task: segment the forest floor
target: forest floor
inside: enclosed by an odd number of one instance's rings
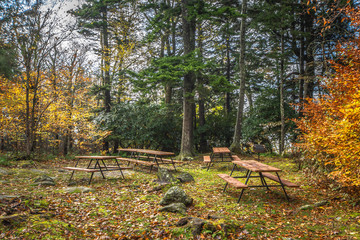
[[[156,173],[140,167],[126,171],[125,180],[113,172],[108,172],[108,179],[103,179],[96,173],[91,185],[87,185],[88,173],[76,172],[74,176],[78,186],[90,187],[95,189],[87,193],[81,192],[67,193],[68,181],[71,172],[62,170],[61,167],[74,165],[74,161],[61,159],[35,162],[13,162],[11,166],[1,167],[7,174],[0,174],[0,215],[15,216],[0,222],[0,239],[360,239],[360,205],[347,194],[307,177],[303,173],[291,159],[269,158],[262,157],[263,162],[283,170],[281,176],[293,182],[301,184],[300,188],[286,188],[291,200],[287,201],[281,189],[275,189],[268,191],[259,188],[246,190],[239,205],[237,199],[241,190],[230,187],[223,193],[224,181],[215,175],[221,173],[230,173],[231,163],[217,164],[207,172],[201,160],[195,160],[180,167],[174,175],[184,172],[190,173],[196,182],[182,184],[175,183],[158,188]],[[174,185],[181,187],[195,202],[188,208],[186,215],[177,213],[159,212],[159,203],[167,190]],[[184,216],[204,219],[216,227],[211,230],[204,230],[195,237],[189,225],[180,226],[176,225]],[[33,181],[44,174],[55,179],[56,186],[35,186]],[[209,216],[218,216],[210,220]]]

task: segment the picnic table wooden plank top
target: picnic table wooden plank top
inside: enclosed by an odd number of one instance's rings
[[[243,160],[241,161],[233,161],[233,163],[238,165],[253,172],[280,172],[283,170],[264,164],[254,160]]]
[[[230,153],[232,152],[226,147],[213,147],[213,153],[215,154]]]
[[[101,160],[108,159],[115,159],[118,157],[116,156],[75,156],[75,158],[80,159],[97,159]]]
[[[118,151],[133,152],[138,152],[136,151],[140,150],[142,149],[130,148],[119,148]]]
[[[157,150],[141,149],[125,149],[121,148],[117,150],[121,151],[134,152],[148,154],[156,155],[161,156],[171,156],[176,154],[172,152],[159,151]]]

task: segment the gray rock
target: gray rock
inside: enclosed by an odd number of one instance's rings
[[[7,199],[17,198],[20,196],[12,195],[0,195],[0,200]]]
[[[43,175],[39,177],[34,180],[35,184],[37,182],[42,182],[46,181],[50,182],[54,182],[54,179],[46,175]]]
[[[318,202],[314,204],[314,207],[318,207],[326,205],[329,203],[327,200],[323,200],[323,201]]]
[[[168,205],[172,203],[183,203],[186,205],[184,206],[189,206],[193,203],[193,199],[186,194],[185,191],[177,186],[173,186],[175,187],[171,187],[165,194],[164,197],[160,202],[159,204],[163,206]]]
[[[55,186],[56,184],[53,178],[50,177],[46,175],[43,175],[39,177],[34,180],[34,183],[31,184],[31,186]]]
[[[86,187],[68,187],[70,188],[66,188],[64,191],[68,193],[82,193],[95,192],[95,189]]]
[[[24,222],[27,218],[26,215],[14,214],[15,215],[1,216],[0,217],[0,223],[4,224],[5,225],[14,225],[20,222]]]
[[[180,182],[184,183],[193,182],[195,181],[192,175],[188,173],[183,173],[181,174],[176,178],[179,179]]]
[[[299,208],[301,210],[308,210],[313,208],[313,206],[311,205],[304,205]]]
[[[191,226],[192,230],[192,234],[195,236],[199,235],[202,231],[204,224],[205,226],[206,221],[204,219],[196,218],[192,218],[189,223]]]
[[[30,163],[26,163],[22,165],[21,164],[21,168],[30,168],[34,167],[34,165]]]
[[[186,217],[182,218],[174,225],[178,227],[187,225],[188,223],[191,218],[192,217],[188,218],[190,217]]]
[[[3,169],[0,168],[0,176],[3,175],[9,175],[9,172],[7,170]]]
[[[31,171],[33,173],[41,174],[45,174],[46,172],[42,170],[36,169],[32,169],[28,170]]]
[[[54,186],[56,185],[54,181],[42,181],[40,182],[36,182],[31,184],[31,186]]]
[[[221,219],[224,217],[216,216],[218,215],[208,214],[207,219],[211,219],[216,220]]]
[[[186,213],[186,207],[184,203],[173,203],[171,204],[170,204],[158,209],[158,211],[162,212],[163,211],[171,212],[176,213],[180,213],[185,215]]]
[[[163,168],[159,168],[158,171],[157,175],[158,177],[158,181],[161,182],[168,183],[175,182],[176,180],[171,172],[167,169]]]

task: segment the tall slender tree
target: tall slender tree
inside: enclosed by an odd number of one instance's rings
[[[246,24],[247,4],[247,0],[243,0],[241,8],[241,12],[242,16],[241,15],[240,38],[240,54],[239,61],[240,77],[240,81],[239,96],[238,103],[237,118],[236,122],[234,135],[232,145],[231,143],[230,149],[235,152],[240,152],[241,150],[242,124],[243,126],[244,103],[245,97],[246,75],[245,55],[246,47],[245,40],[246,42]]]
[[[193,71],[189,71],[184,75],[183,80],[183,117],[182,132],[181,147],[180,154],[181,158],[185,158],[191,156],[193,156],[194,152],[193,137],[193,133],[194,125],[193,127],[194,109],[194,98],[195,76]],[[181,3],[183,31],[184,56],[190,58],[195,49],[196,18],[196,15],[194,7],[199,1],[197,0],[182,0]]]

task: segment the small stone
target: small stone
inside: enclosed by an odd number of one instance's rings
[[[9,172],[6,170],[0,168],[0,176],[3,175],[9,175]]]
[[[188,173],[184,173],[180,174],[177,178],[182,183],[194,182],[195,181],[192,175]]]
[[[40,182],[36,182],[31,184],[31,186],[54,186],[56,185],[54,181],[42,181]]]
[[[12,195],[0,195],[0,200],[7,199],[17,198],[20,196]]]
[[[26,163],[22,165],[21,164],[21,168],[30,168],[34,167],[34,165],[30,163]]]
[[[46,172],[42,170],[36,169],[30,169],[29,171],[33,172],[31,173],[41,174],[45,174]]]
[[[304,205],[299,208],[301,210],[308,210],[313,208],[313,206],[311,205]]]
[[[0,216],[0,224],[1,222],[5,225],[15,225],[17,223],[25,221],[27,217],[25,215],[15,214],[14,215],[4,216]]]
[[[327,200],[323,200],[323,201],[318,202],[314,204],[314,207],[318,207],[326,205],[329,203]]]
[[[204,219],[196,218],[192,218],[190,222],[190,223],[192,230],[192,234],[195,236],[199,235],[202,231],[204,225],[206,221]]]
[[[34,180],[35,184],[37,182],[43,182],[45,181],[54,182],[54,179],[46,175],[43,175]]]
[[[161,212],[164,211],[176,213],[186,214],[186,208],[185,204],[181,203],[174,203],[167,205],[157,210]]]
[[[186,218],[181,218],[175,225],[175,226],[179,227],[182,226],[186,226],[184,225],[188,224],[189,220],[189,217],[184,217]]]

